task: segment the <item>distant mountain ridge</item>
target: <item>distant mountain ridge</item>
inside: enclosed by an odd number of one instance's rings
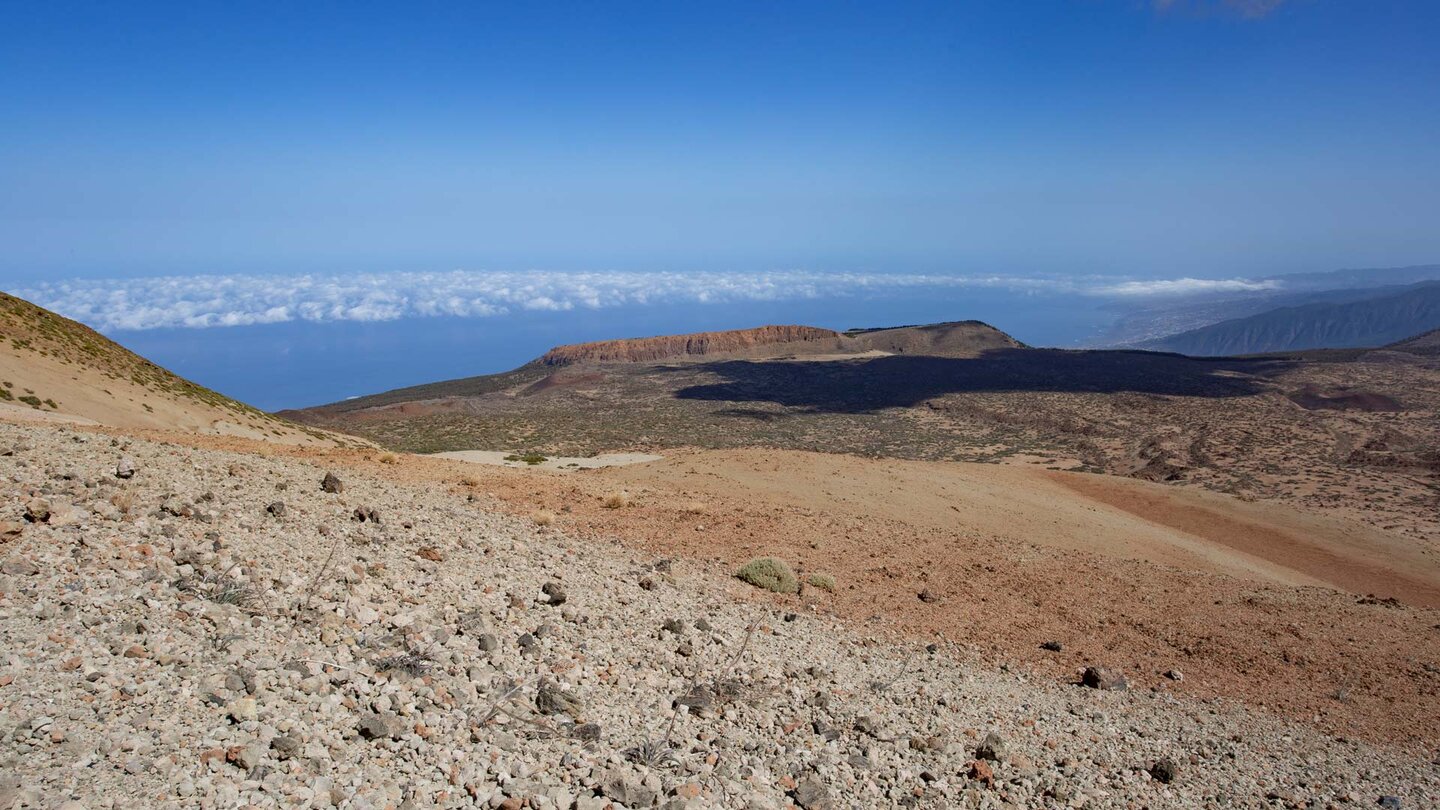
[[[1227,321],[1253,316],[1284,307],[1363,300],[1401,291],[1418,283],[1440,281],[1440,264],[1385,268],[1350,269],[1271,276],[1260,280],[1274,284],[1273,288],[1251,291],[1202,293],[1171,301],[1161,300],[1145,303],[1110,303],[1105,308],[1120,313],[1119,318],[1090,344],[1095,348],[1149,348],[1180,334]]]
[[[1245,317],[1228,320],[1141,343],[1140,348],[1181,353],[1196,356],[1217,356],[1327,348],[1352,348],[1385,346],[1440,327],[1440,282],[1423,282],[1358,300],[1313,303],[1274,309]]]

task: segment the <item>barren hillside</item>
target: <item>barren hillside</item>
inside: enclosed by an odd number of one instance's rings
[[[0,292],[0,408],[15,418],[68,421],[134,428],[170,429],[260,438],[290,443],[320,443],[353,442],[357,440],[281,419],[183,379],[120,346],[96,331],[18,298]]]
[[[995,657],[992,645],[870,619],[842,605],[853,584],[840,573],[833,591],[815,584],[816,560],[799,561],[807,584],[799,594],[770,594],[732,577],[734,566],[623,549],[604,536],[578,536],[581,517],[608,511],[558,475],[489,467],[515,491],[573,506],[554,528],[498,515],[478,481],[440,485],[424,471],[463,468],[462,462],[368,460],[362,455],[199,436],[197,441],[236,447],[230,453],[66,429],[0,425],[0,478],[5,487],[0,573],[0,739],[7,763],[0,796],[3,807],[481,806],[604,810],[608,808],[1070,807],[1363,806],[1430,807],[1440,799],[1433,765],[1433,700],[1406,714],[1418,691],[1433,688],[1434,637],[1412,634],[1410,691],[1388,710],[1364,674],[1393,667],[1385,651],[1401,630],[1427,618],[1412,607],[1331,603],[1294,590],[1226,585],[1208,577],[1173,578],[1156,587],[1122,566],[1111,573],[1144,586],[1136,600],[1182,584],[1192,605],[1222,597],[1227,607],[1283,628],[1286,615],[1306,615],[1293,639],[1250,666],[1304,668],[1323,655],[1352,650],[1367,662],[1330,699],[1368,722],[1340,735],[1233,699],[1205,665],[1226,637],[1185,642],[1162,620],[1129,613],[1139,602],[1116,590],[1117,603],[1080,601],[1056,620],[1077,629],[1023,659]],[[1006,604],[958,587],[977,578],[958,568],[908,601],[1001,632],[1018,621]],[[1171,678],[1108,643],[1110,623],[1152,633],[1171,661]],[[1017,572],[1034,553],[1007,544],[982,565]],[[698,540],[737,503],[716,499],[717,515],[694,514],[686,527]],[[653,525],[661,514],[639,494],[629,521]],[[1057,561],[1094,579],[1106,568],[1075,558]],[[871,545],[875,567],[899,567],[889,547]]]

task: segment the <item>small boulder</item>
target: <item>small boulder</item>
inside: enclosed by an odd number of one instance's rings
[[[583,709],[583,704],[573,693],[562,690],[556,685],[548,682],[540,686],[535,701],[537,709],[544,715],[552,715],[563,714],[574,718],[579,716]]]
[[[796,804],[805,810],[825,810],[833,806],[826,784],[819,776],[812,774],[801,781],[790,793]]]
[[[42,498],[34,498],[27,502],[24,513],[24,518],[27,522],[34,523],[49,523],[52,516],[52,510],[48,501]]]
[[[276,518],[280,518],[285,516],[287,507],[283,501],[276,501],[269,504],[266,508],[267,513]]]
[[[24,557],[16,555],[5,559],[0,565],[0,573],[13,576],[36,576],[40,571],[39,567],[34,561]]]
[[[1081,685],[1094,689],[1108,691],[1125,691],[1128,687],[1128,683],[1122,672],[1105,667],[1092,666],[1085,669],[1081,680]]]
[[[545,597],[545,601],[552,606],[558,606],[567,602],[568,596],[562,586],[557,582],[548,582],[543,585],[541,590]]]
[[[337,494],[344,492],[344,485],[342,481],[331,472],[327,472],[321,482],[321,488],[324,492]]]
[[[1040,645],[1040,649],[1051,652],[1060,652],[1063,650],[1063,646],[1062,642],[1054,640],[1044,642]]]
[[[12,542],[20,538],[23,532],[24,528],[23,524],[10,521],[0,521],[0,544]]]
[[[114,474],[118,479],[130,479],[136,474],[137,467],[134,461],[128,457],[124,457],[117,463]]]
[[[391,713],[371,712],[362,718],[359,725],[359,732],[361,737],[368,740],[389,739],[398,739],[405,733],[406,725],[402,718]]]
[[[1005,757],[1007,750],[1007,745],[998,734],[992,732],[987,734],[975,750],[975,757],[979,760],[986,760],[994,762],[1002,761]]]
[[[1149,773],[1153,779],[1164,784],[1168,784],[1174,781],[1178,772],[1178,767],[1170,758],[1162,758],[1155,761],[1149,768]]]
[[[979,781],[988,785],[993,783],[995,777],[993,769],[988,762],[981,760],[977,760],[972,762],[967,775],[973,780]]]
[[[273,738],[270,743],[271,749],[275,751],[277,758],[281,760],[287,760],[294,756],[300,751],[301,745],[300,741],[293,736],[280,735]]]

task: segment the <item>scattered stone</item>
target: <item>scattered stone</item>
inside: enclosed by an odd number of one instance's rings
[[[554,684],[548,682],[541,685],[537,693],[535,701],[537,709],[544,715],[554,715],[563,714],[578,719],[583,708],[582,702],[573,694],[563,690]]]
[[[271,749],[275,751],[278,759],[283,760],[287,760],[294,756],[300,751],[301,745],[300,741],[294,737],[283,735],[279,735],[271,739],[270,743]]]
[[[276,518],[281,518],[285,516],[287,510],[286,505],[283,501],[273,501],[266,508],[267,513]]]
[[[940,601],[939,595],[926,588],[917,593],[917,597],[920,601],[933,604]]]
[[[25,510],[23,516],[26,521],[32,523],[49,523],[52,516],[52,509],[49,501],[42,498],[33,498],[26,503]]]
[[[605,796],[624,805],[629,808],[647,808],[656,802],[656,792],[640,782],[626,778],[624,774],[619,772],[613,772],[603,782],[602,789]]]
[[[832,803],[827,786],[822,779],[813,774],[803,779],[790,793],[796,804],[805,810],[827,810],[832,807]]]
[[[402,718],[387,712],[370,712],[363,716],[359,724],[359,730],[360,736],[368,740],[399,739],[405,734],[406,725]]]
[[[137,469],[134,461],[127,457],[123,457],[116,465],[114,473],[117,478],[122,479],[131,479],[135,474]]]
[[[1150,776],[1157,781],[1166,784],[1173,782],[1178,772],[1177,766],[1170,758],[1162,758],[1155,761],[1149,769]]]
[[[548,582],[543,585],[541,590],[545,597],[548,604],[552,606],[558,606],[565,603],[568,597],[562,586],[556,582]]]
[[[495,635],[487,633],[482,633],[476,640],[478,646],[481,651],[488,652],[493,652],[499,648],[499,643],[498,639]]]
[[[366,506],[361,506],[353,509],[352,516],[355,521],[363,523],[367,521],[378,525],[381,521],[379,510]]]
[[[1082,685],[1093,689],[1109,691],[1122,691],[1128,689],[1128,683],[1123,673],[1106,667],[1093,666],[1085,668],[1081,681]]]
[[[19,539],[22,535],[24,530],[24,524],[10,521],[0,521],[0,544],[4,544],[12,542]]]
[[[14,555],[0,562],[0,573],[15,576],[33,576],[39,574],[41,570],[37,563],[26,557]]]
[[[435,562],[443,562],[445,558],[437,549],[431,546],[426,546],[419,549],[415,554],[423,559]]]
[[[1062,642],[1054,640],[1044,642],[1040,645],[1040,649],[1051,652],[1060,652],[1063,650],[1063,646]]]
[[[1002,761],[1005,757],[1008,749],[1004,741],[998,734],[992,732],[987,734],[975,750],[975,757],[980,760],[988,760],[994,762]]]
[[[977,760],[972,762],[968,771],[968,778],[988,784],[992,784],[995,778],[993,769],[989,763],[984,760]]]
[[[1164,677],[1175,682],[1184,682],[1184,674],[1178,669],[1171,668],[1164,673]]]
[[[1402,806],[1402,802],[1400,798],[1392,795],[1382,795],[1378,800],[1377,804],[1386,810],[1401,810]]]
[[[332,472],[327,472],[321,482],[321,490],[327,493],[337,494],[344,492],[344,483]]]

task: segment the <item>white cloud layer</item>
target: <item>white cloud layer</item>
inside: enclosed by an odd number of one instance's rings
[[[1099,277],[1057,278],[970,275],[786,272],[756,273],[545,272],[496,272],[456,271],[443,273],[400,272],[344,275],[222,275],[57,281],[13,291],[19,296],[104,331],[239,326],[296,321],[388,321],[411,317],[491,317],[522,311],[563,311],[637,305],[791,300],[932,288],[989,288],[1038,293],[1056,293],[1128,298],[1274,289],[1276,282],[1202,279],[1132,280]]]

